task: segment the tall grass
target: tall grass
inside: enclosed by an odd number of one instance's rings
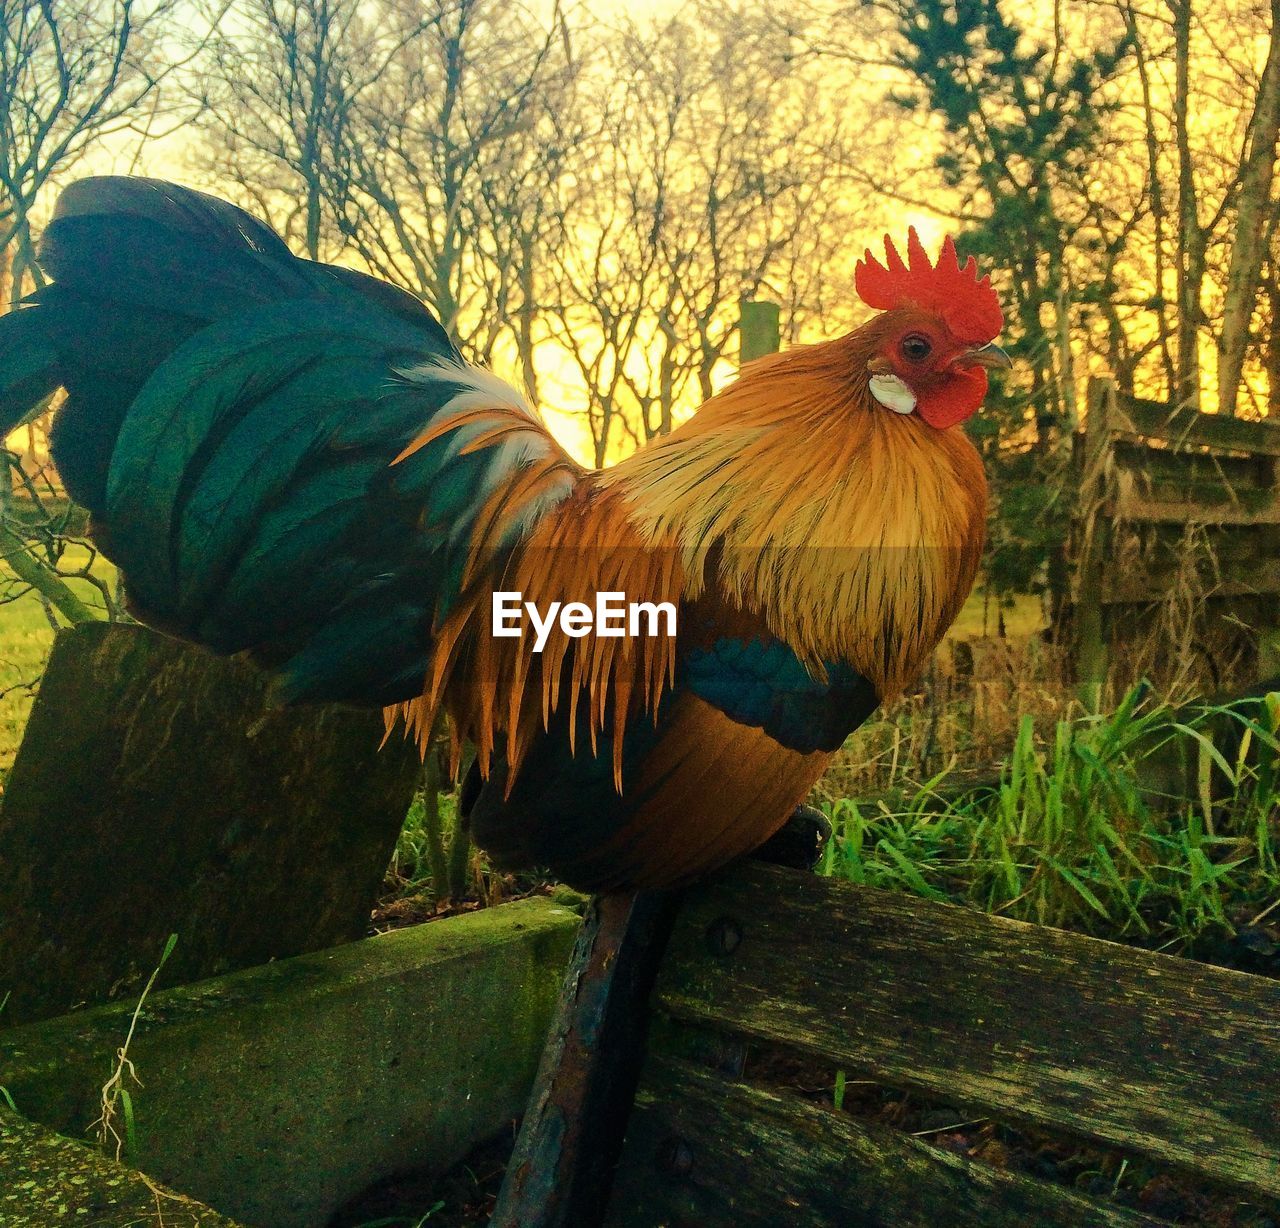
[[[1031,715],[1023,716],[996,788],[960,796],[948,792],[948,773],[936,776],[898,805],[865,806],[844,798],[827,807],[835,829],[821,865],[822,872],[872,885],[905,890],[1029,921],[1186,951],[1209,932],[1227,933],[1271,907],[1280,897],[1277,851],[1280,693],[1255,701],[1184,711],[1144,700],[1145,687],[1135,687],[1111,714],[1051,721],[1041,736]]]
[[[1003,758],[1017,735],[1020,719],[1029,713],[1041,724],[1065,715],[1078,706],[1067,649],[1035,637],[946,641],[938,650],[917,687],[861,727],[835,757],[817,792],[819,800],[829,802],[902,788],[916,788],[943,769],[960,763],[980,771]]]

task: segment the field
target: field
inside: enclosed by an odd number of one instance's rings
[[[19,590],[7,569],[0,568],[0,731],[0,779],[11,767],[34,696],[34,690],[53,642],[55,631],[38,597],[29,590]],[[92,584],[82,580],[70,579],[69,583],[79,597],[95,609],[103,609],[100,594]],[[85,548],[71,544],[63,555],[64,570],[76,570],[83,567],[89,556]],[[100,559],[96,565],[96,573],[109,582],[112,576],[110,566]]]

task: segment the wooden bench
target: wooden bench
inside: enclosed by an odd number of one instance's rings
[[[986,1117],[1096,1142],[1214,1182],[1265,1209],[1280,1205],[1280,982],[758,863],[746,863],[677,899],[642,896],[588,928],[494,1222],[498,1225],[850,1225],[995,1228],[1046,1225],[1137,1225],[1163,1222],[1031,1176],[984,1165],[899,1131],[759,1082],[746,1047],[775,1049],[964,1109],[966,1117]],[[671,932],[652,993],[649,1038],[632,1103],[625,1053],[638,1052],[640,1011],[627,993],[643,981],[643,957],[667,924]],[[626,1128],[619,1162],[609,1136]]]

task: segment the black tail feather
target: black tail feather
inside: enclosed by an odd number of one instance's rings
[[[295,298],[362,298],[436,336],[443,349],[452,348],[444,332],[416,297],[359,273],[296,258],[268,227],[232,204],[155,179],[106,176],[79,180],[64,191],[40,245],[40,264],[53,283],[30,297],[22,309],[0,319],[0,436],[16,425],[60,385],[67,389],[67,400],[56,417],[52,441],[60,475],[72,499],[96,513],[103,510],[108,469],[124,415],[153,372],[185,341],[215,321],[241,315],[261,305]]]
[[[527,436],[471,450],[487,427],[475,422],[420,449],[389,473],[410,442],[459,399],[493,387],[468,367],[442,327],[416,297],[357,272],[296,258],[265,226],[225,202],[152,180],[102,178],[78,182],[65,193],[43,238],[40,259],[52,281],[0,324],[0,424],[15,422],[59,386],[67,391],[52,424],[52,456],[70,495],[93,513],[93,537],[122,570],[132,610],[143,620],[225,652],[246,650],[280,672],[283,697],[385,704],[419,695],[439,614],[455,598],[470,535],[500,485],[556,445],[531,422]]]

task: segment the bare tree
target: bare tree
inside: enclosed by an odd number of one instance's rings
[[[7,253],[9,302],[21,296],[25,281],[40,278],[34,259],[32,216],[45,189],[95,148],[121,134],[142,137],[157,131],[179,103],[160,88],[185,62],[165,57],[160,48],[178,0],[35,0],[0,0],[0,252]]]
[[[510,271],[501,284],[504,321],[492,316],[483,348],[491,352],[501,329],[509,333],[515,345],[520,373],[531,400],[538,403],[540,386],[536,353],[541,342],[550,335],[548,271],[555,254],[575,245],[578,237],[566,230],[555,203],[563,183],[574,176],[594,118],[581,106],[582,68],[565,25],[561,27],[562,40],[556,65],[546,72],[535,94],[526,103],[526,124],[518,139],[493,147],[476,182],[477,194],[471,210],[478,234],[486,237],[489,269],[498,266]]]
[[[1177,153],[1177,185],[1178,219],[1176,258],[1177,280],[1177,364],[1174,396],[1183,403],[1200,407],[1201,367],[1199,352],[1199,333],[1203,315],[1202,300],[1208,236],[1223,212],[1221,205],[1211,222],[1206,223],[1200,219],[1195,176],[1195,159],[1191,145],[1191,45],[1193,0],[1167,0],[1173,26],[1175,82],[1172,115]]]
[[[384,9],[374,9],[358,0],[233,0],[227,20],[219,22],[211,11],[206,18],[216,30],[203,57],[198,85],[205,142],[200,154],[210,180],[225,192],[229,188],[312,259],[337,255],[347,243],[340,226],[348,193],[342,154],[353,115],[390,60],[430,17],[424,16],[393,30]]]
[[[163,88],[186,62],[163,51],[177,0],[0,0],[0,268],[6,306],[13,307],[29,287],[43,284],[33,245],[36,220],[48,193],[62,178],[83,167],[87,156],[123,142],[137,147],[147,136],[160,133],[183,108],[178,92]],[[74,515],[65,507],[46,464],[33,446],[25,459],[6,448],[0,450],[0,553],[17,579],[1,600],[34,588],[51,620],[81,621],[94,615],[64,580],[70,574],[97,584],[86,568],[64,566],[65,545],[78,540]],[[28,422],[28,438],[33,444],[41,432],[35,423]],[[104,588],[107,610],[114,608]],[[17,501],[25,514],[14,513]]]
[[[423,5],[381,0],[236,0],[235,19],[213,45],[204,92],[207,144],[217,181],[234,181],[238,194],[313,258],[347,255],[378,275],[421,296],[474,357],[489,362],[503,342],[512,342],[527,383],[535,384],[533,354],[538,338],[538,267],[552,220],[543,186],[554,179],[571,138],[573,108],[565,102],[576,72],[567,27],[557,10],[544,22],[528,11],[489,0],[431,0]]]
[[[1178,382],[1173,346],[1173,328],[1166,294],[1169,211],[1161,164],[1161,138],[1157,127],[1152,66],[1153,54],[1139,28],[1139,18],[1132,0],[1119,0],[1139,88],[1142,143],[1146,171],[1145,196],[1149,204],[1152,233],[1152,257],[1149,273],[1155,291],[1147,299],[1155,319],[1156,331],[1153,348],[1158,347],[1165,386],[1171,394]],[[1135,374],[1141,354],[1126,362],[1120,356],[1126,348],[1127,335],[1112,304],[1108,314],[1113,368],[1126,391],[1133,392]]]
[[[640,441],[671,430],[679,412],[713,393],[719,373],[736,354],[740,300],[765,295],[786,305],[790,333],[826,308],[832,282],[847,285],[847,262],[837,259],[841,240],[865,199],[850,181],[853,113],[807,72],[796,40],[773,20],[768,5],[696,0],[672,16],[650,21],[629,20],[603,35],[590,105],[597,118],[567,195],[559,201],[569,242],[556,257],[559,316],[557,336],[590,388],[587,415],[598,462],[625,440]]]
[[[600,468],[624,438],[636,445],[639,411],[626,378],[627,370],[648,341],[659,251],[654,237],[661,224],[661,197],[655,189],[666,156],[660,141],[651,148],[652,166],[636,156],[630,93],[609,71],[591,73],[596,87],[585,104],[590,118],[575,145],[571,172],[558,181],[551,205],[560,241],[551,249],[544,300],[548,332],[576,370],[587,395],[582,410],[591,438],[594,464]]]
[[[1275,190],[1274,164],[1280,127],[1280,7],[1269,0],[1236,0],[1217,6],[1194,0],[1166,0],[1162,6],[1144,6],[1118,0],[1128,28],[1140,93],[1141,133],[1149,168],[1151,227],[1138,233],[1161,334],[1159,347],[1168,394],[1188,405],[1200,406],[1204,376],[1201,348],[1205,333],[1212,335],[1218,351],[1217,409],[1233,414],[1255,342],[1250,326],[1259,294],[1269,217]],[[1265,354],[1253,349],[1258,370],[1265,366]],[[1259,46],[1267,51],[1260,63],[1254,53]]]
[[[558,173],[563,145],[557,116],[575,72],[571,41],[562,13],[554,9],[546,22],[521,7],[492,0],[436,0],[424,9],[431,19],[391,57],[375,85],[352,110],[340,149],[348,191],[340,224],[354,249],[374,272],[421,295],[455,337],[480,361],[489,362],[521,314],[537,310],[531,296],[547,214],[540,204],[547,185]],[[532,319],[515,326],[529,348]]]

